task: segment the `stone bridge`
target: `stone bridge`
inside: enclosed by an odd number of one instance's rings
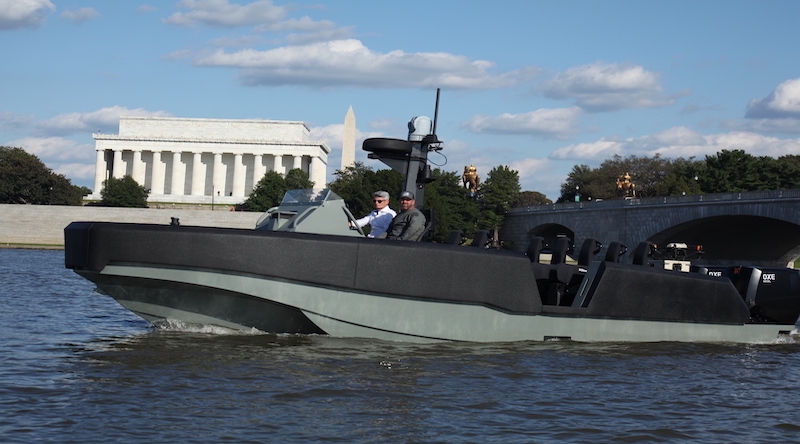
[[[595,238],[606,246],[613,241],[619,241],[628,247],[629,253],[643,240],[663,246],[671,242],[682,242],[692,245],[702,245],[705,252],[703,262],[719,264],[749,264],[767,266],[785,266],[800,256],[800,190],[769,191],[590,201],[514,208],[508,213],[500,237],[516,251],[525,251],[530,236],[542,236],[551,246],[556,238],[564,236],[571,238],[578,249],[586,238]],[[629,254],[621,259],[629,261]]]

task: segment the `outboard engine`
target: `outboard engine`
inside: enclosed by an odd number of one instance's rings
[[[750,308],[751,320],[755,322],[772,322],[790,324],[796,323],[800,314],[800,270],[785,268],[773,268],[746,266],[706,266],[693,267],[697,272],[711,276],[729,278]]]

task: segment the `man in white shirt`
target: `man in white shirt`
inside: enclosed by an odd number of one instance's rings
[[[372,238],[385,238],[387,229],[392,220],[396,216],[396,212],[389,207],[389,193],[385,191],[376,191],[373,195],[373,202],[375,209],[365,216],[355,221],[355,224],[359,227],[363,227],[370,224],[370,232],[367,237]],[[352,221],[350,226],[353,226]]]

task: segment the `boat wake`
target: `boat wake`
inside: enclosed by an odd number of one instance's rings
[[[171,319],[164,319],[151,324],[156,330],[166,332],[177,332],[202,334],[224,336],[253,336],[266,335],[271,334],[254,328],[247,330],[234,329],[215,325],[189,323]]]
[[[800,329],[796,327],[788,333],[790,334],[779,335],[772,343],[775,344],[800,344]]]

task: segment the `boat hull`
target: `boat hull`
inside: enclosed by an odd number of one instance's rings
[[[190,323],[209,324],[239,329],[256,329],[278,333],[327,334],[339,337],[358,337],[415,342],[460,341],[483,342],[567,340],[592,342],[601,341],[639,342],[670,341],[767,343],[789,334],[794,326],[767,324],[721,324],[600,318],[573,313],[544,312],[537,314],[513,314],[485,306],[406,298],[314,286],[299,282],[202,270],[167,268],[137,264],[108,265],[101,273],[81,273],[84,277],[98,283],[98,290],[113,297],[126,308],[148,320],[172,319]]]
[[[671,272],[640,266],[601,262],[593,264],[571,307],[543,305],[534,265],[524,255],[466,247],[309,234],[160,225],[75,222],[65,229],[65,265],[96,284],[99,290],[149,321],[165,319],[279,333],[326,334],[341,337],[361,337],[419,342],[440,341],[498,342],[523,340],[769,342],[790,333],[795,327],[787,323],[750,323],[749,308],[729,280],[695,274]]]

